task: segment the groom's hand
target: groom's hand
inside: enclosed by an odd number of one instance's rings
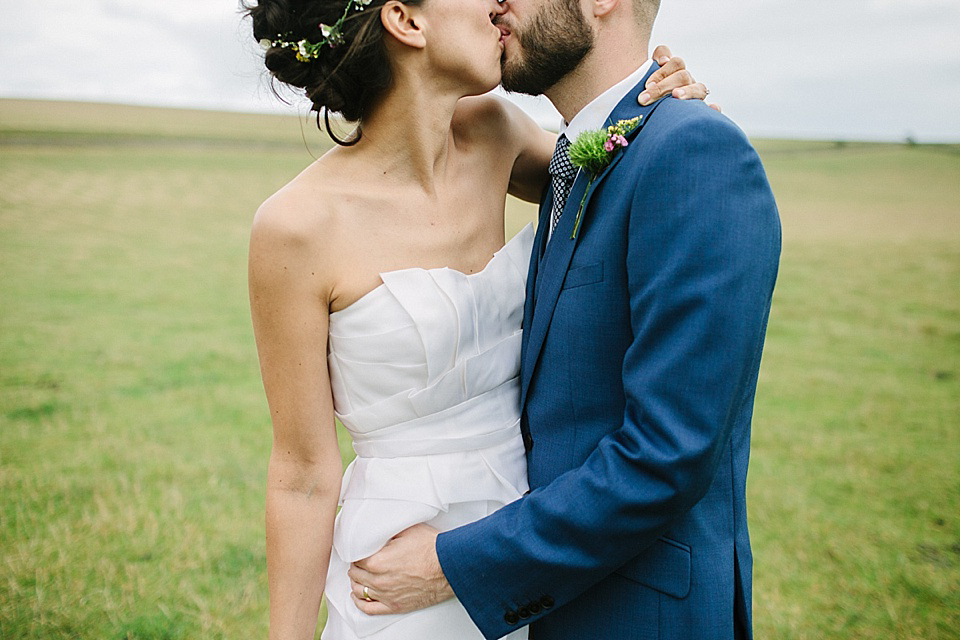
[[[436,540],[438,531],[426,525],[420,524],[403,531],[388,542],[379,552],[368,558],[353,563],[348,573],[351,581],[352,597],[357,607],[366,614],[375,615],[405,613],[437,604],[454,596],[454,592],[445,578],[436,553]]]
[[[661,67],[651,75],[638,99],[638,104],[646,106],[667,95],[683,100],[688,99],[705,100],[709,91],[703,83],[696,82],[685,66],[685,62],[680,57],[673,57],[669,48],[664,45],[659,45],[654,51],[652,57]],[[717,104],[708,105],[718,111],[722,110]]]

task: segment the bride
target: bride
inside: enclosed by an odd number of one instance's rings
[[[482,637],[456,599],[404,616],[366,616],[353,605],[347,571],[351,562],[369,556],[401,530],[423,521],[442,531],[475,520],[521,496],[527,489],[523,446],[519,430],[518,375],[524,287],[533,234],[530,225],[504,246],[505,193],[536,202],[548,181],[547,167],[556,140],[509,102],[485,94],[499,84],[502,48],[496,0],[261,0],[246,6],[274,80],[303,90],[319,113],[335,112],[358,124],[356,132],[307,168],[259,207],[250,236],[249,281],[253,323],[274,435],[268,471],[266,519],[271,638],[313,638],[324,589],[330,614],[322,638],[429,639]],[[358,457],[343,475],[334,416],[350,431]],[[689,75],[675,74],[662,81],[656,93],[684,83]],[[675,58],[662,75],[683,69]],[[527,637],[525,628],[509,638]]]

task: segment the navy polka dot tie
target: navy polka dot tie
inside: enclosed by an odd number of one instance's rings
[[[570,142],[565,135],[560,135],[556,147],[548,168],[551,179],[553,194],[553,204],[551,212],[551,232],[556,228],[571,190],[573,183],[577,173],[577,169],[569,159],[568,150],[570,146]]]

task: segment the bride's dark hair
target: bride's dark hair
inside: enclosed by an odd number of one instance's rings
[[[288,47],[272,46],[265,53],[265,64],[273,76],[273,80],[304,91],[319,119],[322,110],[327,133],[340,145],[354,144],[360,139],[362,122],[386,89],[390,87],[393,79],[384,41],[385,31],[380,21],[380,9],[387,0],[371,0],[362,10],[349,10],[341,25],[342,43],[334,47],[324,44],[316,58],[301,61],[294,50]],[[344,14],[349,0],[241,0],[244,13],[252,18],[253,36],[258,41],[310,42],[319,44],[324,38],[320,24],[334,25]],[[341,140],[330,129],[329,112],[340,113],[346,120],[357,122],[357,131],[350,140]],[[423,0],[405,0],[404,4],[419,5]]]

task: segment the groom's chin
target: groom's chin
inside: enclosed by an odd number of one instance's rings
[[[530,82],[530,79],[517,74],[515,70],[511,70],[508,64],[501,64],[502,75],[500,85],[503,90],[510,93],[534,96],[538,96],[542,94],[538,83]]]

